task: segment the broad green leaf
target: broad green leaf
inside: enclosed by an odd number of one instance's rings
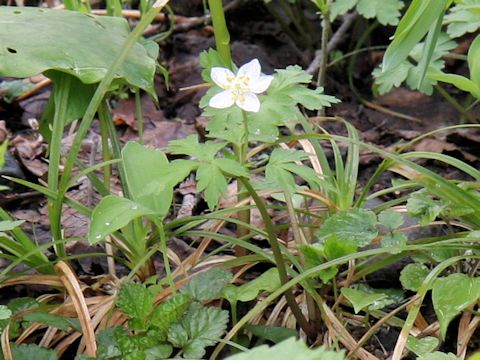
[[[358,0],[336,0],[331,4],[330,9],[330,18],[332,22],[338,15],[342,15],[346,13],[350,10],[357,4]]]
[[[480,89],[474,82],[467,78],[463,76],[455,74],[435,73],[429,73],[427,76],[432,79],[443,82],[449,83],[453,85],[461,90],[471,93],[475,97],[480,99]]]
[[[443,14],[448,0],[413,0],[405,14],[400,21],[394,35],[394,39],[386,50],[383,61],[382,68],[383,72],[393,69],[402,63],[416,44],[422,40],[436,20]]]
[[[5,305],[0,305],[0,320],[4,320],[9,319],[12,315],[12,311]]]
[[[151,360],[168,359],[172,353],[173,349],[171,345],[167,344],[162,344],[156,346],[145,349],[145,360]]]
[[[64,317],[44,312],[33,312],[26,314],[23,318],[24,320],[43,324],[60,329],[60,330],[67,331],[70,327],[77,331],[81,333],[81,328],[79,320],[76,318],[72,318]]]
[[[196,359],[202,359],[205,353],[205,348],[213,345],[219,341],[226,329],[228,321],[228,312],[215,307],[205,307],[197,303],[193,303],[187,313],[181,321],[172,325],[169,330],[168,337],[169,342],[174,346],[183,349],[183,358]]]
[[[353,306],[356,314],[374,303],[379,300],[388,297],[384,294],[379,293],[375,294],[366,293],[366,292],[351,288],[341,288],[341,292],[350,302]]]
[[[464,274],[456,273],[443,278],[438,278],[434,283],[432,289],[432,301],[434,309],[440,324],[440,332],[444,340],[446,333],[450,321],[472,304],[478,301],[480,297],[480,278],[471,278]]]
[[[437,351],[436,352],[425,354],[418,357],[417,360],[460,360],[460,358],[459,358],[452,353],[445,353]]]
[[[185,168],[184,171],[173,170],[163,152],[151,149],[134,142],[128,142],[122,150],[122,158],[129,192],[133,201],[146,208],[151,210],[160,216],[166,216],[171,205],[173,194],[173,186],[184,179],[190,172],[190,167]]]
[[[455,6],[450,8],[448,14],[445,15],[443,25],[447,25],[447,32],[452,38],[456,38],[468,33],[477,31],[480,27],[480,3],[476,0],[461,0],[456,2]]]
[[[305,259],[307,269],[320,265],[326,261],[326,256],[333,256],[337,255],[337,252],[330,249],[326,253],[325,249],[326,243],[322,244],[318,244],[310,245],[304,244],[297,246],[302,253]],[[322,282],[326,284],[332,279],[333,279],[338,272],[338,269],[335,265],[325,270],[319,271],[318,276]],[[331,246],[335,246],[333,242]],[[356,251],[352,248],[352,252]],[[329,242],[328,238],[326,242]]]
[[[181,291],[196,300],[201,302],[215,299],[220,297],[223,289],[231,282],[233,277],[232,273],[226,270],[214,268],[207,271],[197,274],[183,287]]]
[[[333,96],[323,94],[323,88],[310,89],[306,87],[302,86],[297,86],[288,91],[288,96],[294,100],[297,103],[309,110],[317,110],[323,107],[329,107],[333,104],[341,102]]]
[[[13,359],[18,360],[33,360],[31,359],[40,360],[58,360],[57,353],[53,350],[38,346],[38,345],[34,344],[22,344],[20,345],[12,345],[11,347]]]
[[[248,351],[227,357],[226,360],[276,360],[290,360],[294,359],[303,360],[343,360],[345,356],[343,351],[337,352],[329,350],[322,346],[312,349],[311,349],[301,340],[292,337],[278,344],[271,347],[264,345],[258,346]]]
[[[154,296],[144,285],[135,283],[126,283],[121,286],[117,301],[117,305],[123,313],[130,318],[129,325],[136,330],[146,330],[147,323],[150,319],[149,316],[153,309],[153,304]]]
[[[356,252],[359,246],[354,242],[345,240],[345,238],[341,237],[338,234],[334,233],[325,238],[322,243],[323,247],[324,254],[327,260],[331,260],[345,256]]]
[[[408,349],[413,352],[418,356],[421,356],[433,352],[437,348],[439,344],[439,340],[437,338],[429,336],[420,339],[413,336],[409,336],[406,344]]]
[[[223,297],[227,299],[230,303],[234,303],[238,301],[247,302],[255,299],[259,294],[261,292],[265,291],[272,292],[279,288],[281,284],[277,268],[271,268],[258,277],[240,286],[229,285],[224,288],[222,292]]]
[[[93,244],[102,240],[108,235],[126,226],[133,220],[142,216],[155,214],[155,211],[144,207],[128,199],[110,195],[108,195],[101,200],[92,213],[88,236],[88,241]]]
[[[221,170],[216,166],[212,164],[205,163],[201,163],[198,168],[196,174],[197,185],[196,190],[199,192],[204,191],[205,198],[207,202],[209,209],[212,210],[215,208],[218,203],[219,198],[227,195],[227,181]]]
[[[480,87],[480,63],[479,59],[480,53],[480,36],[477,36],[473,41],[469,49],[467,59],[470,72],[470,79],[474,82],[477,87]]]
[[[375,300],[371,305],[367,306],[369,311],[375,310],[382,309],[388,306],[397,304],[397,305],[403,301],[405,296],[403,291],[399,289],[393,288],[375,288],[363,283],[362,283],[351,286],[360,291],[364,292],[368,294],[381,294],[386,296]]]
[[[426,266],[422,264],[415,263],[413,264],[409,264],[403,269],[402,269],[400,277],[400,281],[403,287],[408,290],[414,291],[418,291],[418,290],[425,279],[430,272]]]
[[[2,220],[4,221],[0,221],[0,232],[3,232],[12,230],[16,228],[26,221],[22,220],[15,220],[17,221],[9,220]]]
[[[126,336],[128,335],[127,330],[123,327],[116,326],[118,327],[111,327],[100,331],[97,336],[97,358],[102,359],[116,359],[122,355],[117,343],[118,340],[116,335],[122,333]]]
[[[259,337],[259,338],[271,341],[274,343],[279,343],[291,337],[296,337],[298,333],[295,329],[287,328],[283,327],[273,326],[257,325],[249,324],[245,326],[246,330],[250,332],[255,336]]]
[[[129,25],[125,19],[117,17],[105,17],[64,10],[42,9],[34,7],[17,7],[0,7],[0,22],[2,26],[2,32],[0,36],[0,75],[21,78],[29,77],[50,70],[55,70],[70,74],[80,79],[83,83],[88,84],[98,83],[105,75],[108,69],[120,52],[130,32]],[[153,84],[158,47],[153,44],[149,45],[156,50],[154,54],[148,51],[141,43],[137,43],[130,50],[124,62],[118,70],[115,77],[118,81],[122,81],[143,89],[155,96]]]
[[[390,210],[385,210],[378,214],[378,219],[379,223],[386,227],[390,230],[396,229],[403,225],[404,221],[404,218],[402,214],[396,211]]]
[[[151,325],[155,326],[159,331],[166,332],[171,324],[178,322],[187,310],[191,303],[192,299],[189,295],[183,294],[176,294],[165,302],[160,304],[156,307],[151,315],[150,320]]]
[[[394,25],[398,24],[399,18],[401,14],[399,10],[403,8],[403,2],[400,0],[359,0],[356,8],[359,13],[366,18],[375,18],[383,25]]]
[[[347,211],[341,211],[336,213],[327,219],[321,227],[317,234],[320,240],[324,241],[333,235],[336,235],[337,241],[357,246],[364,246],[370,244],[376,237],[378,233],[376,227],[377,219],[375,214],[371,211],[360,209],[354,209]]]

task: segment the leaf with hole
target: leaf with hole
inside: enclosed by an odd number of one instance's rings
[[[30,77],[51,70],[67,73],[76,77],[86,84],[91,84],[100,82],[122,49],[130,32],[129,25],[125,19],[118,17],[104,17],[65,10],[43,9],[32,7],[24,7],[20,8],[3,6],[0,10],[2,29],[0,36],[0,75],[21,78]],[[130,50],[124,62],[116,72],[114,82],[123,82],[143,89],[156,97],[153,82],[155,71],[155,64],[158,48],[154,43],[146,47],[138,42]]]

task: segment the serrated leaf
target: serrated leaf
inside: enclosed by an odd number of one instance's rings
[[[290,360],[294,359],[303,360],[343,360],[345,356],[343,351],[337,352],[325,349],[323,346],[311,349],[302,341],[293,337],[271,347],[264,345],[258,346],[248,351],[227,357],[226,360],[273,360]]]
[[[380,67],[375,69],[372,74],[375,79],[375,83],[377,92],[381,95],[388,93],[393,87],[398,87],[407,79],[409,71],[414,66],[407,61],[405,61],[393,68],[385,71],[383,71]]]
[[[354,7],[358,2],[358,0],[336,0],[331,4],[330,9],[330,20],[333,21],[338,15],[342,15],[346,13]]]
[[[231,64],[225,64],[222,58],[216,50],[212,49],[208,49],[208,50],[201,52],[199,56],[200,62],[200,66],[201,64],[203,70],[201,74],[204,81],[207,82],[212,82],[210,75],[211,69],[213,67],[224,67],[229,68]]]
[[[404,221],[404,218],[402,214],[396,211],[390,210],[386,210],[381,212],[378,214],[378,219],[379,223],[386,227],[390,230],[396,229],[403,225]]]
[[[422,338],[417,338],[413,336],[409,336],[406,345],[409,350],[413,352],[418,356],[421,356],[432,352],[438,347],[439,343],[438,339],[430,336]]]
[[[171,345],[167,344],[163,344],[145,349],[144,354],[145,352],[145,359],[143,360],[151,360],[168,359],[172,353],[173,349]]]
[[[155,309],[151,315],[150,321],[151,325],[156,327],[160,331],[167,331],[170,325],[174,323],[179,321],[190,305],[192,301],[191,296],[184,294],[177,294],[165,302],[158,305]]]
[[[269,95],[275,93],[279,92],[284,89],[290,86],[300,84],[307,84],[311,82],[312,76],[303,70],[300,66],[296,65],[292,65],[282,69],[276,70],[276,73],[274,74],[274,78],[268,90]]]
[[[253,300],[260,294],[258,293],[265,291],[272,292],[279,288],[281,284],[277,268],[271,268],[258,277],[240,286],[229,285],[224,288],[222,294],[229,302],[234,303],[238,301],[245,302]]]
[[[81,326],[79,320],[76,318],[72,318],[64,317],[44,312],[33,312],[24,315],[23,319],[27,321],[44,324],[53,327],[57,328],[61,330],[66,331],[70,328],[72,328],[77,331],[81,333]]]
[[[373,304],[378,300],[388,297],[384,294],[372,294],[361,291],[357,289],[349,288],[341,288],[341,292],[353,306],[356,314],[362,310]]]
[[[169,141],[168,147],[173,154],[180,155],[188,155],[194,158],[209,162],[213,160],[216,154],[223,148],[228,144],[225,142],[220,142],[208,141],[204,143],[199,143],[197,135],[190,135],[185,138],[177,140]]]
[[[212,161],[212,165],[214,165],[221,169],[221,171],[225,173],[226,174],[231,175],[237,177],[248,177],[249,175],[248,171],[238,162],[234,160],[223,158],[219,158]]]
[[[371,211],[360,209],[353,209],[346,211],[339,211],[327,219],[317,233],[320,240],[326,240],[334,234],[336,237],[337,241],[357,246],[365,246],[371,243],[376,237],[378,233],[376,227],[377,219],[375,214]]]
[[[415,263],[413,264],[409,264],[402,269],[400,277],[400,281],[403,287],[408,290],[414,291],[418,291],[418,290],[430,271],[426,266],[422,264]]]
[[[457,0],[455,5],[449,9],[449,13],[445,15],[443,25],[447,25],[447,32],[452,38],[456,38],[468,33],[477,31],[480,27],[480,3],[476,0],[462,0],[458,1]]]
[[[480,297],[480,278],[471,278],[464,274],[456,273],[443,278],[438,278],[434,283],[432,289],[432,301],[434,309],[440,324],[440,330],[443,340],[445,337],[449,322],[469,306],[477,301]]]
[[[31,359],[40,360],[58,360],[57,353],[53,350],[38,346],[38,345],[34,344],[22,344],[20,345],[12,345],[11,347],[13,358],[16,360],[33,360]]]
[[[220,197],[225,197],[227,193],[227,181],[221,170],[215,165],[206,163],[199,164],[196,174],[197,186],[196,188],[197,192],[204,191],[204,195],[210,210],[213,210],[217,205]]]
[[[154,295],[143,285],[135,283],[126,283],[121,286],[117,301],[117,305],[123,313],[129,317],[132,320],[131,325],[138,330],[145,330],[147,321],[153,308]]]
[[[91,222],[89,228],[88,239],[91,244],[96,243],[102,240],[108,235],[126,226],[133,220],[142,216],[155,214],[155,211],[144,207],[126,198],[110,195],[108,195],[101,200],[94,210],[91,217]]]
[[[231,281],[233,277],[232,273],[226,270],[214,268],[207,271],[197,274],[182,288],[181,292],[188,295],[194,299],[202,302],[218,298],[221,296],[222,291]]]
[[[394,25],[398,24],[401,13],[400,14],[400,9],[402,9],[404,4],[401,0],[359,0],[356,8],[358,12],[366,18],[375,18],[383,25]]]
[[[127,330],[125,328],[116,326],[118,327],[111,327],[100,331],[97,337],[97,346],[98,346],[96,355],[98,359],[116,359],[122,355],[117,343],[117,337],[119,333],[123,333],[126,336],[128,336]]]
[[[288,96],[292,98],[296,103],[300,104],[309,110],[316,110],[320,109],[324,107],[329,107],[333,104],[341,102],[333,96],[325,95],[322,88],[317,88],[313,90],[308,88],[304,86],[297,86],[288,91]]]
[[[34,298],[26,297],[20,297],[12,299],[8,304],[8,308],[14,313],[12,314],[16,314],[25,309],[35,308],[39,306],[39,304]]]
[[[5,6],[0,8],[0,16],[2,20],[2,36],[0,36],[0,75],[21,78],[29,77],[50,70],[61,71],[72,75],[80,79],[83,83],[90,84],[99,82],[104,76],[109,68],[120,52],[130,32],[129,26],[126,20],[120,17],[105,17],[64,10],[42,9],[34,7],[25,7],[21,9]],[[144,89],[154,96],[153,80],[155,72],[155,62],[159,47],[154,44],[149,44],[157,49],[153,55],[139,41],[130,50],[125,60],[116,73],[116,79],[127,82],[132,85]],[[55,37],[55,41],[50,40]]]
[[[205,307],[197,303],[193,303],[187,313],[181,321],[172,325],[169,330],[168,337],[169,342],[174,346],[183,349],[183,358],[200,359],[204,356],[206,347],[214,345],[220,338],[226,329],[228,321],[228,312],[214,307]]]

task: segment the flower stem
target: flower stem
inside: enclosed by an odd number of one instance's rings
[[[241,165],[245,165],[247,163],[248,143],[248,123],[247,114],[242,110],[244,132],[242,138],[242,143],[236,146],[236,150],[237,159]],[[237,180],[237,201],[240,202],[249,197],[248,191],[246,192],[242,182]],[[250,209],[246,209],[238,212],[238,219],[245,223],[250,224]],[[241,238],[249,234],[249,229],[242,226],[237,226],[237,237]],[[240,246],[237,246],[235,249],[236,256],[238,257],[247,255],[247,250]]]
[[[222,0],[208,0],[208,2],[211,14],[212,22],[214,29],[215,40],[217,49],[222,59],[229,68],[232,68],[232,61],[230,45],[230,37],[228,29],[226,23]]]
[[[260,213],[265,224],[265,228],[268,235],[268,239],[271,247],[282,285],[286,284],[288,281],[286,267],[277,237],[274,226],[263,201],[253,188],[248,179],[244,178],[239,179],[254,201]],[[285,290],[285,298],[289,306],[301,329],[311,338],[315,338],[315,331],[314,329],[304,316],[295,298],[291,289]]]

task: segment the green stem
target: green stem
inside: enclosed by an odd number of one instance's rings
[[[48,188],[52,191],[56,192],[58,188],[59,171],[61,155],[61,144],[67,115],[68,103],[71,87],[72,76],[66,74],[59,77],[59,81],[55,84],[54,91],[55,114],[54,114],[52,134],[49,149]],[[62,240],[61,221],[61,217],[63,201],[55,201],[48,198],[48,204],[52,238],[56,255],[61,258],[67,255],[63,243],[59,240]]]
[[[152,220],[156,226],[159,234],[160,240],[160,251],[162,252],[164,264],[167,280],[172,290],[172,293],[175,294],[177,290],[173,278],[172,274],[169,260],[168,255],[168,250],[167,241],[164,228],[163,223],[156,218],[152,218]]]
[[[279,243],[277,239],[274,226],[263,201],[246,178],[240,178],[240,180],[254,201],[263,219],[268,236],[268,238],[274,257],[282,286],[288,282],[288,278],[285,264]],[[288,288],[285,292],[285,299],[300,327],[310,338],[314,338],[316,333],[315,331],[304,316],[299,307],[292,292],[291,288]]]
[[[143,32],[159,12],[170,0],[158,0],[148,12],[144,16],[128,37],[118,56],[110,67],[102,80],[99,84],[91,100],[83,117],[70,151],[65,166],[63,174],[61,178],[58,193],[57,203],[61,204],[68,186],[70,176],[73,169],[74,163],[77,157],[81,147],[82,140],[86,135],[90,127],[92,121],[97,110],[105,96],[118,69],[124,61],[133,45],[141,38]]]
[[[238,162],[242,165],[246,165],[247,161],[246,156],[248,152],[248,133],[249,135],[247,114],[242,110],[244,132],[242,138],[242,142],[239,146],[235,146],[235,150]],[[244,200],[249,197],[249,196],[241,182],[237,180],[237,201],[240,202]],[[251,213],[249,208],[238,212],[238,219],[246,224],[250,224]],[[237,226],[237,237],[241,238],[249,234],[249,228],[241,226]],[[236,256],[238,257],[247,255],[247,251],[243,247],[237,246],[235,249]]]
[[[328,61],[328,55],[329,57],[328,48],[328,43],[330,35],[330,31],[331,27],[329,10],[331,1],[327,0],[325,7],[325,9],[322,13],[322,25],[321,48],[321,60],[319,66],[319,71],[317,81],[317,87],[325,87],[326,79],[326,72]],[[318,116],[325,117],[325,107],[322,107],[318,112]]]
[[[144,121],[142,107],[140,89],[136,87],[135,92],[135,105],[137,120],[137,124],[139,139],[140,144],[144,145]]]
[[[437,84],[435,87],[439,94],[444,97],[447,102],[459,112],[463,117],[465,119],[470,123],[478,123],[477,119],[467,111],[465,109],[459,102],[444,89],[441,85]],[[463,119],[462,118],[461,123],[463,123]]]
[[[109,141],[108,122],[110,120],[108,116],[105,112],[105,107],[101,106],[98,108],[100,128],[102,147],[102,156],[104,161],[112,160],[112,155],[110,151]],[[110,191],[111,168],[111,164],[106,164],[103,168],[103,183],[106,189]]]
[[[221,0],[208,0],[208,2],[211,14],[212,22],[214,29],[215,40],[217,49],[218,52],[224,62],[226,66],[232,68],[233,64],[231,55],[230,42],[230,35],[226,23],[223,5]]]

